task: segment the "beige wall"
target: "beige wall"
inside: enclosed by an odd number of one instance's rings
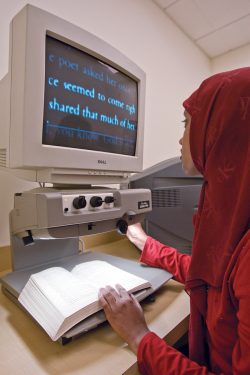
[[[213,59],[211,63],[212,73],[216,73],[221,71],[234,69],[246,66],[250,66],[250,44],[248,44],[244,46],[236,49],[220,56],[214,59]]]
[[[211,69],[209,60],[160,10],[151,0],[73,0],[69,1],[61,0],[30,0],[31,4],[38,6],[74,23],[97,35],[117,48],[135,62],[145,71],[147,76],[144,156],[144,168],[166,159],[178,155],[180,147],[178,141],[182,132],[182,101],[195,89],[202,79],[210,75]],[[1,209],[0,224],[0,247],[9,244],[8,225],[8,214],[13,204],[13,194],[35,186],[8,175],[4,172],[0,172],[0,205]],[[0,66],[0,80],[8,71],[9,25],[11,19],[27,2],[20,0],[0,1],[1,10],[0,15],[0,49],[1,53]]]

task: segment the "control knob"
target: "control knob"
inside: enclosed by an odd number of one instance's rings
[[[116,225],[116,226],[118,233],[124,235],[127,233],[128,226],[127,222],[123,219],[119,219]]]
[[[112,196],[107,196],[104,198],[104,202],[107,204],[113,203],[114,201],[114,197]]]
[[[100,207],[102,205],[103,201],[101,197],[99,196],[92,196],[90,200],[90,205],[95,208],[98,207]]]
[[[76,209],[80,209],[85,208],[87,203],[85,197],[86,196],[81,196],[74,198],[73,203],[73,207]]]

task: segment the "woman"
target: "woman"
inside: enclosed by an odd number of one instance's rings
[[[183,104],[185,109],[185,128],[183,137],[180,141],[182,148],[182,162],[185,173],[193,175],[198,172],[202,174],[204,179],[197,215],[195,219],[195,230],[192,251],[192,256],[181,254],[176,250],[166,246],[146,235],[138,225],[129,227],[128,238],[142,251],[141,262],[166,269],[173,274],[175,279],[185,284],[185,288],[189,295],[191,308],[189,338],[189,359],[171,347],[148,329],[139,304],[119,285],[116,290],[108,287],[100,291],[100,301],[111,325],[123,339],[127,341],[133,351],[137,354],[139,367],[142,374],[246,374],[250,374],[250,237],[249,223],[250,203],[250,157],[249,153],[250,135],[250,68],[243,68],[232,71],[218,74],[207,79],[201,85]]]

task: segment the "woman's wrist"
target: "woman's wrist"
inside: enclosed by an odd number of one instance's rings
[[[128,226],[127,235],[128,239],[140,250],[142,251],[144,247],[148,236],[147,235],[142,228],[140,223],[135,223],[137,224],[130,225]]]
[[[143,250],[148,237],[145,233],[145,236],[144,233],[141,237],[136,239],[136,243],[134,243],[136,246],[137,247],[142,251]]]
[[[147,328],[136,334],[132,337],[127,340],[129,346],[134,353],[136,355],[137,355],[138,349],[141,341],[146,334],[150,332],[148,328]]]

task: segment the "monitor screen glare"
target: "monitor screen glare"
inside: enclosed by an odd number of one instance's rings
[[[138,91],[137,82],[130,77],[87,53],[49,36],[46,36],[45,94],[44,103],[43,138],[43,144],[53,146],[91,150],[124,155],[135,156],[136,148],[138,113]]]

